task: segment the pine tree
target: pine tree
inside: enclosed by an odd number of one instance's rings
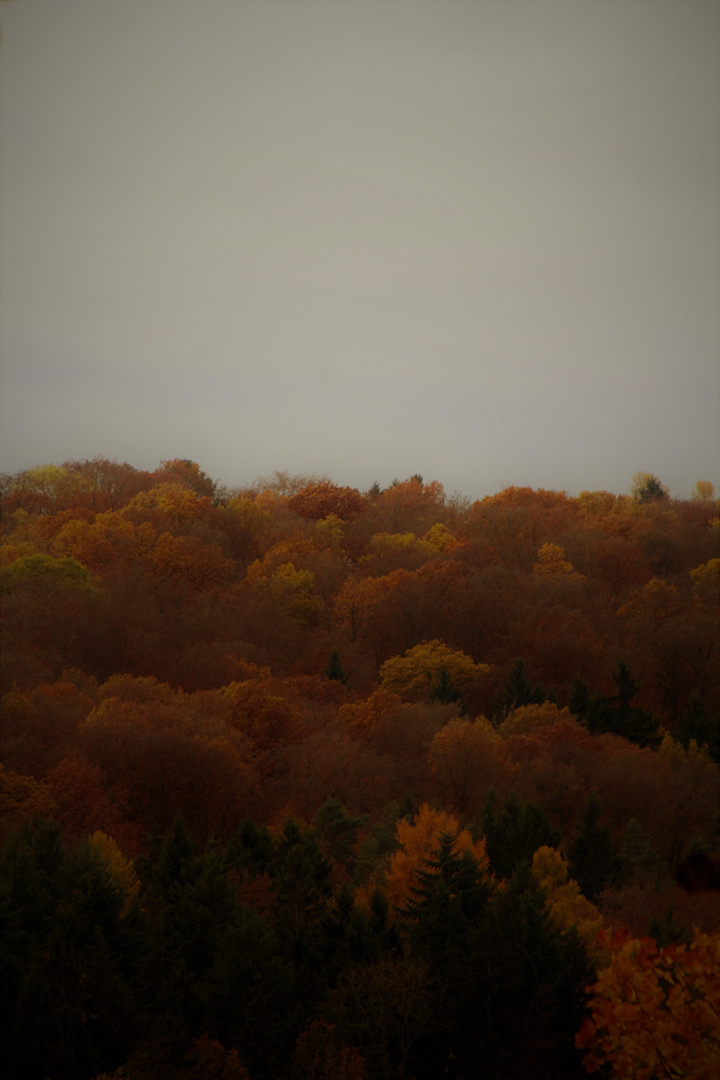
[[[347,680],[348,676],[342,667],[339,652],[336,650],[332,650],[329,659],[325,672],[325,677],[331,680],[340,682],[344,684]]]
[[[488,856],[492,869],[499,877],[509,878],[521,862],[531,865],[533,854],[542,846],[557,847],[561,836],[552,826],[545,812],[533,802],[520,799],[513,791],[502,806],[498,805],[496,795],[492,790],[488,795],[480,824],[480,831],[486,838]]]
[[[570,877],[576,880],[584,896],[593,903],[606,884],[613,884],[617,879],[620,869],[620,864],[613,844],[610,827],[600,825],[601,804],[594,791],[588,798],[582,815],[578,834],[570,846],[568,853],[568,869]]]

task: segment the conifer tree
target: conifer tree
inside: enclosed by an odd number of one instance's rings
[[[594,903],[606,884],[613,884],[616,880],[621,867],[614,847],[610,827],[600,825],[601,805],[595,792],[589,796],[581,817],[580,828],[568,851],[568,868],[570,876],[576,880],[585,898]]]

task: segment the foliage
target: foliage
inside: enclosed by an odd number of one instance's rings
[[[438,846],[444,833],[452,837],[451,850],[456,853],[470,853],[479,867],[488,868],[484,839],[474,842],[469,830],[461,830],[457,819],[445,812],[433,810],[428,804],[423,804],[413,821],[402,819],[397,824],[397,842],[400,848],[391,856],[386,873],[388,895],[395,909],[406,910],[412,903],[413,892],[417,884],[417,873],[424,868],[427,859]]]
[[[544,845],[536,851],[533,857],[532,872],[546,896],[546,906],[553,918],[563,931],[575,926],[579,938],[584,945],[590,957],[595,957],[597,953],[597,936],[603,925],[602,917],[596,906],[583,896],[576,881],[569,877],[567,864],[560,852]]]
[[[667,489],[657,477],[650,473],[646,472],[638,472],[634,474],[632,484],[632,495],[635,500],[640,503],[650,503],[665,500],[669,497]]]
[[[718,518],[708,483],[684,501],[649,487],[635,496],[509,488],[473,504],[415,476],[363,495],[321,477],[279,474],[248,489],[228,492],[187,459],[167,460],[152,472],[99,458],[31,469],[0,481],[3,682],[0,787],[0,1018],[4,1072],[13,1080],[207,1078],[393,1080],[491,1076],[495,1080],[577,1077],[582,1053],[572,1043],[588,1007],[585,989],[614,952],[597,925],[653,933],[655,974],[637,975],[638,959],[627,956],[626,1000],[596,998],[609,1022],[586,1048],[618,1075],[639,1076],[646,1049],[622,1072],[616,1035],[645,995],[660,1004],[645,1026],[669,1022],[672,995],[698,991],[698,973],[676,975],[720,924],[717,875],[720,693]],[[709,1035],[672,1030],[678,1052]]]
[[[587,1051],[584,1061],[587,1072],[595,1072],[604,1065],[612,1066],[613,1076],[623,1080],[674,1080],[678,1077],[691,1077],[695,1080],[712,1080],[717,1074],[718,1054],[720,1050],[720,1021],[717,1004],[720,999],[720,936],[696,932],[692,943],[660,947],[652,938],[634,939],[621,935],[603,943],[610,955],[610,963],[600,973],[591,991],[591,1018],[585,1021],[576,1039],[578,1047]]]
[[[383,689],[410,698],[432,693],[433,688],[439,684],[443,670],[452,683],[462,686],[490,670],[488,665],[474,663],[471,658],[459,650],[453,650],[441,641],[435,640],[424,642],[407,651],[403,656],[394,657],[383,664],[380,671],[380,680]]]

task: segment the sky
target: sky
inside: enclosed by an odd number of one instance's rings
[[[680,498],[701,478],[720,486],[720,2],[707,0],[15,0],[0,3],[0,447],[3,472],[99,455],[151,469],[163,459],[192,458],[213,478],[231,487],[277,471],[321,474],[361,489],[417,474],[475,499],[513,484],[562,490],[628,491],[635,471],[652,471]]]

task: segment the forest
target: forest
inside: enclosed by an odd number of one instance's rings
[[[629,495],[510,487],[474,502],[418,475],[361,492],[321,476],[276,473],[242,489],[225,488],[189,459],[164,460],[154,472],[98,457],[2,475],[0,553],[2,613],[2,764],[0,768],[0,1039],[7,1080],[577,1080],[592,1074],[618,1080],[716,1080],[720,1067],[720,512],[712,484],[700,480],[689,499],[673,498],[655,475],[636,474]]]

